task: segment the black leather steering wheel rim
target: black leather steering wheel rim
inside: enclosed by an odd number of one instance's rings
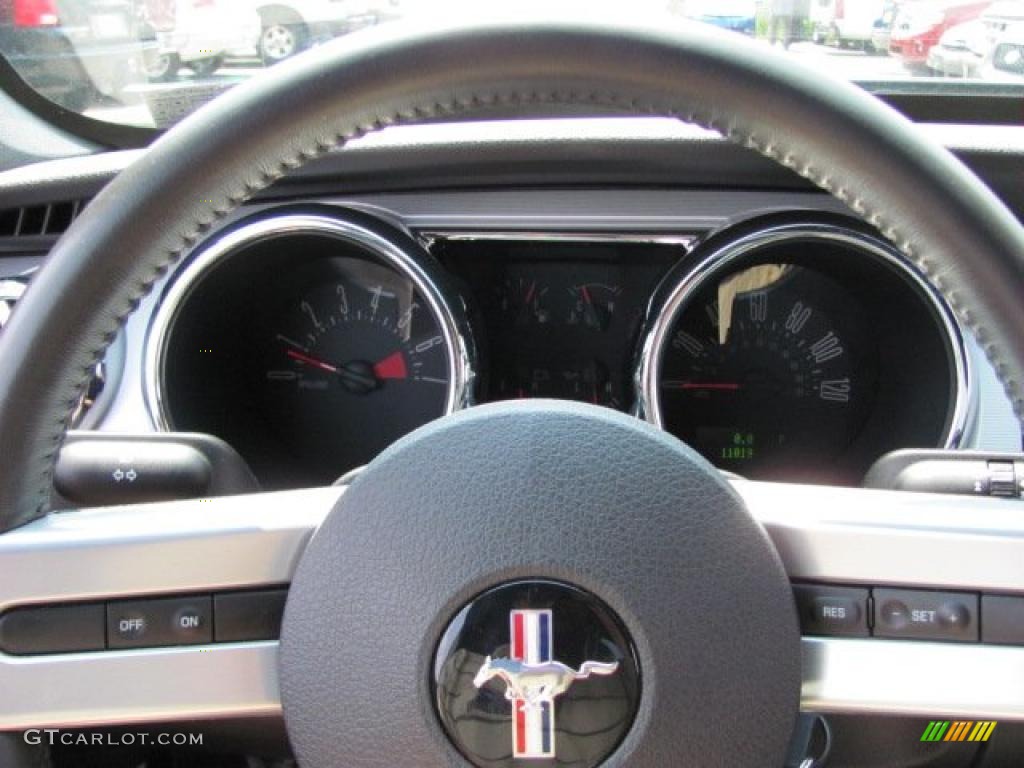
[[[173,128],[97,196],[53,250],[11,320],[0,344],[0,456],[0,531],[18,526],[46,512],[53,468],[73,407],[93,368],[125,320],[162,274],[233,210],[283,175],[356,137],[389,125],[484,112],[499,106],[526,116],[585,108],[674,117],[710,127],[796,171],[847,204],[891,240],[924,271],[979,340],[1005,386],[1019,417],[1024,413],[1024,346],[1016,342],[1024,317],[1024,229],[992,192],[947,151],[923,139],[909,121],[851,84],[829,78],[752,43],[685,23],[671,29],[575,21],[519,23],[499,22],[423,28],[397,24],[318,48],[238,87]]]

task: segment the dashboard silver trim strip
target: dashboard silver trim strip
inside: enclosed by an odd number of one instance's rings
[[[473,345],[438,286],[415,257],[385,237],[345,218],[343,209],[338,209],[336,215],[291,212],[277,213],[271,207],[258,219],[213,237],[201,246],[175,273],[163,289],[146,334],[143,367],[144,399],[153,427],[164,432],[174,428],[168,411],[163,375],[166,346],[181,306],[195,288],[217,265],[241,251],[247,245],[270,238],[306,233],[332,236],[362,248],[391,266],[410,279],[429,305],[441,328],[449,354],[449,385],[445,413],[449,414],[472,404],[472,386],[475,375]]]
[[[894,640],[805,637],[802,642],[803,679],[801,709],[821,713],[845,713],[914,715],[929,719],[945,717],[1003,720],[1024,720],[1024,648],[943,643],[913,642]]]
[[[431,244],[439,240],[460,242],[469,241],[516,241],[572,243],[629,243],[675,245],[689,250],[697,240],[699,236],[695,234],[652,233],[639,231],[633,232],[542,231],[509,229],[505,230],[440,230],[428,229],[420,231],[420,237]]]
[[[345,492],[342,487],[52,514],[0,537],[0,609],[19,604],[226,589],[288,583],[311,535]],[[1019,501],[736,481],[732,484],[773,541],[791,578],[811,581],[1024,593],[1019,564],[1024,560],[1024,508]],[[273,714],[279,711],[275,642],[22,657],[0,654],[0,730]],[[818,711],[953,715],[1024,720],[1024,647],[826,638],[804,639],[804,707]],[[202,679],[203,685],[179,684]]]
[[[883,241],[851,229],[823,223],[790,223],[767,227],[728,243],[709,254],[684,274],[670,290],[660,307],[652,307],[653,317],[648,320],[640,345],[639,361],[636,372],[637,408],[639,415],[660,428],[664,426],[658,385],[662,354],[676,319],[683,308],[708,279],[735,262],[761,248],[797,239],[816,238],[845,244],[862,251],[896,269],[912,282],[918,290],[929,302],[939,317],[953,361],[955,394],[952,415],[941,447],[957,449],[964,437],[974,397],[974,379],[962,329],[955,315],[943,297],[907,259]]]

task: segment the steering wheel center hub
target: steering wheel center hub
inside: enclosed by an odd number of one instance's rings
[[[432,423],[389,448],[360,475],[313,538],[297,570],[289,596],[282,635],[281,682],[286,721],[301,766],[435,764],[517,765],[544,759],[584,766],[625,761],[634,766],[711,763],[753,767],[781,763],[799,701],[799,637],[791,590],[774,548],[727,482],[695,452],[650,425],[606,409],[549,400],[481,406]],[[516,755],[512,709],[522,708],[533,729]],[[544,749],[542,714],[545,703],[553,706],[549,749]],[[516,615],[524,624],[521,648],[514,647]],[[617,725],[599,734],[603,718]]]
[[[586,768],[600,764],[625,736],[633,722],[640,694],[640,671],[633,645],[619,619],[596,597],[571,586],[551,581],[523,580],[502,585],[473,598],[454,618],[440,641],[435,662],[435,703],[444,727],[455,745],[476,766],[514,766],[517,760],[556,759]]]

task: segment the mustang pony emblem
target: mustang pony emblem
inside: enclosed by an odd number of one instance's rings
[[[612,675],[618,668],[618,662],[607,663],[588,661],[583,663],[578,671],[559,662],[546,662],[535,665],[510,659],[492,659],[489,655],[475,677],[474,685],[478,688],[494,677],[500,678],[506,685],[505,698],[511,701],[522,698],[527,708],[535,708],[545,701],[550,701],[565,692],[575,681],[585,679],[593,675]]]
[[[618,662],[605,663],[592,661],[583,662],[578,671],[552,659],[552,610],[512,610],[510,614],[511,658],[493,659],[488,655],[474,678],[474,684],[478,689],[495,677],[505,683],[505,696],[513,705],[513,753],[516,758],[555,758],[554,699],[567,691],[574,682],[586,679],[593,675],[605,676],[613,674],[618,670]]]

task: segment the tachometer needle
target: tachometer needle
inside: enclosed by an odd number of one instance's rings
[[[662,382],[661,386],[667,389],[690,390],[734,391],[738,391],[742,388],[741,384],[736,382],[710,382],[674,381],[668,380]]]
[[[328,372],[335,373],[339,372],[338,368],[326,362],[297,351],[289,349],[284,351],[288,357]]]

